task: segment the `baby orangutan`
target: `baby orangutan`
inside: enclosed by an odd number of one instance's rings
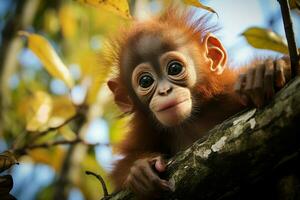
[[[198,139],[203,137],[205,133],[217,124],[236,113],[248,107],[254,106],[261,107],[273,97],[275,91],[284,86],[290,71],[288,61],[281,59],[254,60],[248,67],[240,68],[239,71],[230,69],[227,63],[227,53],[219,39],[212,34],[204,17],[192,22],[193,15],[187,11],[181,13],[173,7],[159,17],[149,21],[137,23],[122,33],[122,37],[118,41],[119,50],[116,52],[118,64],[118,75],[108,81],[108,86],[113,93],[115,102],[124,113],[131,114],[130,130],[127,134],[126,139],[119,144],[118,151],[125,157],[117,162],[111,174],[117,189],[128,187],[139,196],[143,198],[153,198],[159,196],[160,192],[173,190],[172,185],[166,180],[160,178],[160,174],[166,170],[164,158],[173,156],[177,152],[185,149]]]

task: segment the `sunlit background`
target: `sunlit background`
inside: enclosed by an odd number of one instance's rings
[[[98,80],[94,77],[99,73],[97,67],[97,53],[102,51],[105,38],[116,33],[119,27],[127,23],[125,20],[108,12],[99,12],[98,8],[84,5],[74,1],[54,1],[50,3],[43,0],[35,12],[32,22],[25,30],[41,34],[49,40],[71,72],[72,77],[77,82],[71,93],[72,101],[77,105],[83,102],[91,87],[95,87],[90,96],[90,106],[87,123],[80,129],[81,135],[88,144],[100,144],[89,148],[82,147],[73,154],[74,159],[73,163],[77,169],[70,172],[72,178],[69,185],[70,192],[68,196],[69,200],[94,199],[100,199],[102,193],[100,185],[95,178],[84,175],[84,170],[90,170],[105,176],[111,170],[112,164],[119,156],[113,156],[112,146],[105,144],[113,144],[121,139],[125,121],[118,118],[119,112],[113,104],[109,93],[104,84],[105,78]],[[231,62],[235,65],[241,65],[258,56],[281,55],[271,51],[255,49],[248,44],[241,33],[250,27],[255,26],[271,29],[284,37],[284,32],[278,0],[253,0],[249,1],[227,0],[200,1],[212,8],[219,14],[212,17],[212,23],[216,23],[222,28],[217,34],[228,51]],[[48,91],[52,96],[57,97],[67,95],[69,91],[63,81],[50,77],[44,69],[39,59],[28,48],[19,48],[15,55],[17,62],[11,64],[15,67],[5,72],[4,71],[11,97],[8,99],[7,118],[1,122],[6,123],[2,128],[6,132],[0,139],[0,152],[9,148],[17,137],[24,132],[25,122],[21,120],[27,117],[25,108],[31,99],[24,97],[37,91]],[[44,199],[50,199],[55,189],[54,183],[59,175],[63,156],[69,147],[65,145],[48,149],[36,149],[19,160],[20,165],[15,166],[8,173],[12,174],[14,181],[14,186],[11,194],[21,200]],[[2,32],[9,20],[21,14],[16,9],[16,0],[0,0],[0,32]],[[144,9],[156,12],[164,7],[161,0],[154,1],[138,0],[130,6],[141,9],[130,12],[142,16]],[[41,142],[56,138],[73,139],[72,127],[68,126],[60,129],[44,138]],[[300,44],[300,25],[299,14],[292,13],[297,44]],[[4,37],[0,37],[0,45],[5,44]],[[109,179],[105,178],[111,191]],[[143,4],[138,6],[134,4]]]

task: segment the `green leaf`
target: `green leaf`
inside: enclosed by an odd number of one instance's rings
[[[281,36],[270,30],[262,28],[256,27],[252,27],[250,28],[249,28],[244,32],[242,34],[246,39],[249,44],[255,48],[272,50],[278,52],[285,54],[288,54],[288,47],[284,40]]]

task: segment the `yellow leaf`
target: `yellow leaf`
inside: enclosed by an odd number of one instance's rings
[[[47,124],[49,128],[55,128],[60,126],[64,123],[69,119],[73,117],[76,113],[76,111],[75,107],[68,97],[62,96],[64,97],[56,97],[52,98],[53,100],[53,106],[51,114]]]
[[[217,12],[210,7],[206,6],[198,1],[199,0],[183,0],[184,3],[188,5],[191,5],[196,7],[201,8],[213,13],[215,13]]]
[[[46,126],[50,116],[52,110],[53,104],[51,97],[46,92],[40,91],[34,92],[34,96],[29,99],[30,103],[29,106],[27,113],[27,124],[26,129],[29,131],[42,131],[47,128]]]
[[[106,9],[115,13],[123,17],[127,18],[131,18],[129,11],[129,7],[128,2],[127,0],[76,0],[79,2],[84,3],[100,8]]]
[[[24,31],[20,31],[19,34],[22,36],[26,36],[28,39],[28,46],[39,58],[48,72],[53,76],[64,81],[69,88],[73,87],[74,83],[69,70],[68,69],[63,63],[53,48],[45,38],[37,34],[32,34]]]
[[[252,27],[250,28],[249,28],[244,32],[241,34],[245,37],[249,44],[256,48],[262,49],[266,49],[276,51],[284,54],[288,54],[288,47],[281,36],[270,30],[265,29],[257,27]]]
[[[55,128],[60,126],[76,114],[76,109],[70,99],[66,96],[57,96],[51,97],[48,93],[41,91],[36,91],[33,96],[26,98],[26,102],[23,103],[26,105],[23,105],[24,109],[22,113],[26,113],[27,124],[26,129],[32,132],[39,131],[43,131],[49,128]]]
[[[59,18],[61,25],[62,33],[64,37],[69,39],[74,37],[77,31],[77,23],[74,9],[72,9],[72,7],[68,5],[65,5],[61,7],[59,11]]]
[[[13,153],[9,151],[5,151],[0,154],[0,173],[6,170],[7,169],[8,169],[13,165],[18,163]]]

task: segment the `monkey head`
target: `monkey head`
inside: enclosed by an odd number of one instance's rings
[[[180,125],[192,115],[193,108],[197,107],[198,101],[195,93],[196,87],[207,82],[208,74],[215,76],[222,74],[226,63],[227,54],[224,48],[220,42],[216,37],[209,33],[201,40],[195,36],[195,33],[184,28],[172,27],[167,28],[161,25],[155,25],[147,23],[146,26],[140,25],[134,31],[130,32],[121,47],[118,58],[119,64],[119,78],[108,80],[108,85],[115,96],[115,101],[124,112],[133,112],[138,109],[152,115],[159,123],[165,127],[172,127]]]

